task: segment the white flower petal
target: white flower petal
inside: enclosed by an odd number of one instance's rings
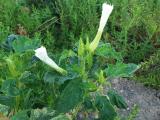
[[[102,13],[100,21],[100,23],[98,31],[104,32],[103,31],[103,30],[111,13],[113,9],[113,6],[106,3],[104,3],[102,7]]]
[[[35,50],[35,56],[39,58],[40,60],[45,61],[46,58],[48,57],[46,49],[44,46],[41,46],[41,47]]]
[[[113,9],[113,6],[106,3],[104,3],[102,7],[102,13],[99,25],[98,31],[96,35],[96,36],[92,42],[91,41],[90,48],[91,52],[93,52],[97,47],[101,38],[102,34],[104,28],[111,13]]]
[[[45,47],[43,46],[41,46],[41,47],[35,50],[35,56],[37,57],[43,62],[53,68],[57,71],[63,74],[64,73],[66,73],[66,71],[59,67],[48,55]]]

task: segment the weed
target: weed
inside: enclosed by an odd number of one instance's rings
[[[137,70],[138,66],[134,64],[124,64],[121,55],[112,48],[110,44],[101,43],[99,44],[104,27],[112,11],[113,5],[103,4],[102,16],[100,22],[99,28],[96,36],[94,40],[90,43],[88,39],[84,42],[81,38],[75,51],[71,50],[67,50],[63,51],[59,59],[55,53],[47,53],[46,47],[40,47],[41,42],[40,41],[39,36],[32,40],[25,36],[17,35],[14,40],[11,40],[2,45],[3,46],[9,46],[8,52],[0,59],[1,65],[0,73],[2,74],[0,78],[2,82],[1,83],[1,88],[0,103],[9,107],[11,111],[10,113],[11,115],[6,117],[13,119],[22,119],[26,120],[31,118],[36,119],[64,119],[68,120],[72,119],[76,119],[78,112],[84,109],[84,112],[88,112],[89,108],[95,112],[100,120],[105,120],[107,116],[110,120],[114,120],[117,115],[115,108],[126,109],[127,105],[125,101],[118,93],[111,89],[111,86],[109,86],[109,91],[105,94],[102,87],[110,84],[106,80],[106,75],[108,78],[117,77],[127,77],[131,76]],[[107,59],[108,61],[100,61],[103,59]],[[112,63],[107,63],[109,61],[115,61]],[[104,13],[108,10],[107,14]],[[52,61],[54,57],[55,61]],[[43,61],[46,64],[42,64]],[[2,51],[4,48],[2,46]],[[99,51],[103,51],[102,53]]]

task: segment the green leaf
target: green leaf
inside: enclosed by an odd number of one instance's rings
[[[65,60],[70,57],[74,57],[78,55],[71,50],[64,50],[61,55],[59,59],[59,63],[60,65],[62,61]]]
[[[29,120],[29,118],[27,114],[28,111],[26,109],[25,111],[21,111],[15,114],[11,119],[12,120]]]
[[[8,59],[5,59],[9,69],[10,74],[14,77],[17,77],[20,73],[17,71],[15,63],[11,58],[6,58]]]
[[[12,77],[18,77],[30,67],[32,66],[29,64],[31,61],[31,57],[33,56],[33,52],[29,51],[24,53],[18,54],[11,54],[7,57],[4,57],[4,60],[7,62],[9,71]]]
[[[84,97],[84,91],[81,87],[81,82],[79,81],[81,80],[75,79],[71,81],[70,81],[63,91],[62,92],[62,93],[60,97],[56,106],[56,110],[61,113],[65,113],[70,111],[72,109],[76,108],[78,104],[82,102]]]
[[[95,103],[97,108],[99,112],[99,120],[114,120],[117,115],[117,114],[114,108],[106,96],[97,96],[96,99]]]
[[[131,64],[119,63],[114,64],[116,65],[112,64],[110,64],[109,63],[108,68],[105,69],[105,70],[107,77],[112,77],[110,78],[119,77],[128,77],[132,76],[132,75],[139,67],[139,66],[135,64]]]
[[[44,79],[45,82],[50,83],[55,83],[55,82],[59,84],[63,84],[64,82],[68,80],[72,80],[79,77],[80,76],[76,73],[70,72],[69,70],[68,74],[63,76],[57,73],[53,72],[46,72],[43,79]]]
[[[43,108],[41,109],[35,109],[31,111],[30,120],[52,120],[50,119],[54,118],[55,114],[55,110],[53,110],[49,108]]]
[[[45,82],[50,83],[54,83],[59,76],[56,75],[50,72],[46,72],[43,78]]]
[[[113,90],[109,90],[107,94],[113,106],[114,105],[118,107],[118,108],[122,108],[126,109],[127,108],[127,104],[122,96],[120,96],[117,92]]]
[[[70,120],[67,116],[62,114],[63,115],[59,115],[49,120]]]
[[[9,96],[16,96],[20,94],[20,92],[18,88],[16,86],[17,83],[16,80],[5,80],[2,84],[1,91],[4,93]]]
[[[23,36],[19,36],[18,39],[16,39],[13,43],[13,48],[15,52],[20,53],[24,52],[28,50],[33,50],[39,47],[40,45],[40,40],[38,39],[34,39],[32,40],[28,38]]]
[[[90,110],[89,109],[95,110],[94,101],[92,96],[87,96],[86,98],[85,96],[84,103],[83,102],[84,109]]]
[[[97,90],[97,86],[92,82],[86,82],[82,83],[83,90],[84,89],[89,92],[93,92]]]
[[[34,73],[33,75],[30,71],[26,71],[22,73],[20,79],[21,82],[25,84],[29,84],[32,83],[32,84],[37,81],[34,80],[36,79]]]
[[[106,43],[106,44],[103,43],[99,45],[95,52],[96,55],[107,58],[115,59],[119,61],[122,61],[122,57],[120,53],[115,51],[115,50],[111,45],[110,43]]]
[[[0,104],[12,107],[15,105],[15,97],[8,96],[0,95]]]

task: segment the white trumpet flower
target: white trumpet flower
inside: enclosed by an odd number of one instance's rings
[[[102,33],[104,28],[111,13],[113,9],[113,6],[106,3],[103,3],[102,9],[102,13],[99,26],[98,31],[96,35],[96,36],[92,42],[91,41],[90,48],[91,52],[93,52],[97,47],[99,43],[100,38],[101,40]]]
[[[66,71],[57,65],[48,55],[45,47],[43,46],[41,46],[41,47],[35,50],[35,56],[38,58],[43,62],[53,68],[57,71],[61,73],[61,74],[65,74],[68,72]]]
[[[111,13],[113,9],[113,6],[106,3],[104,3],[102,7],[102,13],[100,21],[100,23],[98,31],[104,32],[103,31],[103,30]]]

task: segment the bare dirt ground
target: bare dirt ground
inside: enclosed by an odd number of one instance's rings
[[[123,114],[126,114],[130,112],[130,110],[134,105],[135,104],[139,106],[140,110],[135,120],[160,120],[160,90],[151,89],[151,88],[143,86],[142,84],[138,83],[135,82],[130,80],[124,79],[114,79],[112,80],[111,80],[113,87],[119,94],[123,96],[128,104],[129,108],[130,109],[121,111]]]

